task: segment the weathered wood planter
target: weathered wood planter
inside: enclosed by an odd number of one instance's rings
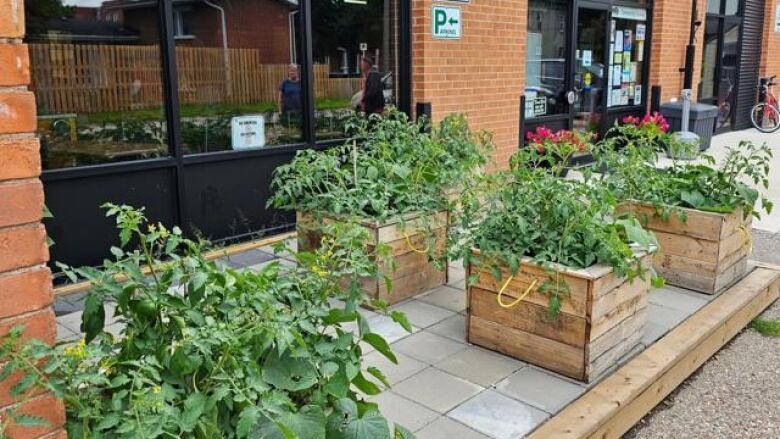
[[[687,218],[683,222],[674,211],[666,222],[656,214],[656,209],[648,204],[634,201],[623,205],[620,210],[631,210],[646,228],[656,234],[659,244],[659,249],[654,258],[654,267],[659,274],[665,278],[666,283],[708,294],[715,294],[736,282],[746,274],[752,231],[752,215],[745,219],[741,209],[725,214],[682,208]]]
[[[527,258],[522,262],[517,274],[509,281],[503,292],[503,301],[510,303],[524,294],[536,280],[532,291],[510,309],[499,305],[497,299],[498,293],[509,278],[509,269],[503,269],[503,280],[497,280],[489,270],[473,266],[468,267],[469,275],[478,275],[476,283],[468,288],[467,338],[470,342],[585,382],[590,382],[611,368],[625,354],[635,347],[641,340],[647,315],[648,292],[650,288],[649,274],[644,281],[638,277],[631,281],[616,276],[611,267],[600,265],[580,270],[568,269],[558,265],[561,281],[567,282],[570,292],[562,301],[562,307],[556,319],[552,320],[548,317],[548,296],[535,290],[553,275]],[[651,256],[647,255],[641,260],[646,267],[651,266]]]
[[[446,283],[447,279],[447,270],[439,270],[429,259],[427,248],[429,232],[435,233],[437,250],[442,252],[446,243],[449,215],[445,211],[430,215],[410,214],[403,218],[403,222],[397,221],[383,223],[367,220],[362,221],[360,225],[367,229],[374,242],[369,243],[371,250],[381,243],[390,247],[389,256],[377,262],[382,275],[392,279],[392,288],[388,290],[383,278],[362,280],[362,288],[371,297],[381,299],[391,305]],[[313,214],[297,212],[298,247],[302,252],[318,248],[321,239],[320,224]],[[332,217],[323,217],[322,221],[326,223],[340,221]]]

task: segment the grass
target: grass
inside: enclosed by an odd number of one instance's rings
[[[750,327],[765,336],[779,338],[780,336],[780,320],[771,320],[760,318],[756,318],[751,322]]]

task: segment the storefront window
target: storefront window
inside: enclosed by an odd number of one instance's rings
[[[302,87],[300,79],[299,54],[299,17],[297,1],[266,0],[242,0],[186,3],[174,8],[177,77],[179,90],[181,143],[184,154],[204,153],[227,150],[240,150],[262,148],[302,142]]]
[[[148,4],[143,12],[126,6],[136,3],[128,0],[101,1],[97,0],[27,0],[25,4],[27,37],[26,41],[29,45],[32,82],[31,89],[35,92],[38,116],[38,134],[41,140],[41,152],[44,169],[56,169],[164,156],[169,154],[163,104],[160,56],[160,35],[157,29],[158,7],[153,3]]]
[[[642,75],[645,61],[645,43],[647,35],[647,10],[641,9],[615,6],[612,10],[610,29],[610,38],[608,78],[609,83],[607,100],[608,106],[633,105],[641,105],[644,88],[644,79]]]
[[[526,117],[536,117],[563,113],[566,109],[565,93],[566,59],[567,55],[566,50],[568,2],[560,0],[530,0],[528,15],[528,31],[526,53],[526,85],[525,90],[526,104],[525,113]]]
[[[322,140],[344,138],[344,121],[356,110],[372,113],[381,113],[386,106],[397,102],[398,90],[397,82],[399,66],[398,59],[398,48],[399,0],[351,0],[347,1],[320,0],[311,2],[312,18],[312,39],[314,60],[315,124],[316,138]]]

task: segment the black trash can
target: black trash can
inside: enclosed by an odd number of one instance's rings
[[[697,134],[701,139],[700,151],[704,151],[710,147],[718,112],[718,107],[700,103],[691,103],[690,120],[688,130]],[[665,117],[670,126],[670,132],[682,131],[682,102],[674,102],[661,105],[660,110],[661,114]]]

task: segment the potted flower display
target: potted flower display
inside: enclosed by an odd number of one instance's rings
[[[549,169],[554,175],[563,177],[567,175],[572,158],[578,154],[584,154],[590,150],[590,143],[596,134],[582,132],[575,130],[562,130],[554,131],[541,125],[533,131],[526,134],[528,154],[512,156],[515,160],[520,159],[529,160],[532,165],[540,168]]]
[[[616,151],[628,146],[639,147],[652,152],[663,150],[669,158],[676,160],[694,160],[699,154],[699,145],[680,141],[677,136],[669,132],[669,124],[659,112],[645,114],[642,118],[634,116],[627,116],[621,119],[621,124],[616,123],[607,135],[609,146]]]
[[[445,248],[449,218],[457,202],[454,192],[478,177],[482,165],[486,164],[491,141],[489,135],[471,132],[463,116],[455,115],[446,118],[436,127],[428,129],[428,121],[411,122],[402,112],[390,111],[388,115],[354,119],[350,126],[355,136],[344,144],[322,151],[307,150],[300,152],[290,165],[278,167],[271,187],[275,192],[268,206],[297,211],[299,246],[303,249],[317,248],[322,237],[321,226],[328,223],[353,222],[364,228],[372,238],[367,247],[374,249],[386,245],[390,250],[389,257],[377,257],[376,262],[387,283],[377,279],[365,279],[362,286],[370,296],[393,304],[446,282]]]
[[[64,268],[68,277],[90,280],[93,285],[86,297],[82,326],[87,338],[53,348],[37,340],[25,341],[21,326],[0,338],[0,388],[9,389],[11,398],[23,398],[46,390],[63,401],[67,417],[64,424],[69,438],[356,438],[369,439],[414,438],[409,431],[396,424],[394,434],[374,403],[365,400],[365,395],[376,395],[387,381],[379,370],[362,364],[362,343],[366,343],[393,362],[397,361],[385,340],[371,329],[367,319],[356,310],[366,299],[353,280],[345,289],[341,279],[375,275],[375,266],[363,250],[363,230],[339,226],[316,253],[297,253],[297,265],[289,268],[273,262],[258,271],[227,269],[204,258],[201,244],[184,238],[179,229],[146,222],[142,212],[125,206],[109,206],[109,215],[116,215],[122,246],[111,248],[114,259],[106,262],[105,270]],[[0,437],[27,437],[24,430],[45,425],[45,420],[15,410],[13,406],[0,417]],[[116,336],[106,329],[105,303],[115,304],[115,318],[125,326]],[[404,315],[394,311],[389,316],[410,330]]]
[[[613,171],[602,176],[604,182],[618,198],[625,201],[622,210],[634,213],[648,228],[656,233],[660,247],[654,262],[655,269],[671,284],[710,294],[718,292],[744,276],[751,249],[752,219],[759,216],[759,206],[770,213],[773,204],[753,187],[768,187],[769,163],[772,156],[771,149],[765,145],[759,147],[744,140],[735,148],[730,148],[718,167],[713,157],[703,154],[699,163],[675,163],[665,168],[659,167],[653,155],[645,154],[631,147],[617,153],[606,153],[600,158]]]
[[[464,211],[459,226],[452,229],[453,237],[462,245],[457,250],[463,255],[468,271],[468,305],[467,334],[469,342],[483,346],[579,380],[591,381],[615,364],[618,358],[640,342],[646,317],[647,295],[652,277],[651,254],[657,244],[653,235],[643,229],[635,218],[619,217],[615,214],[613,197],[601,187],[578,181],[558,178],[545,170],[516,163],[530,163],[523,158],[515,158],[512,170],[494,175],[489,190],[464,196]]]

